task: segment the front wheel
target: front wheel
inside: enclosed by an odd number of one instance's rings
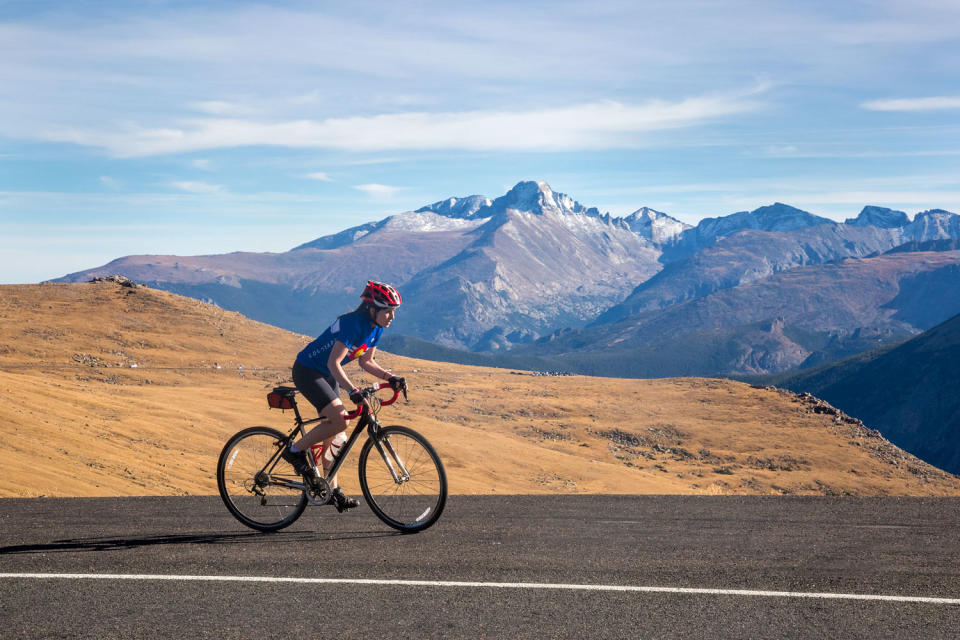
[[[276,531],[293,523],[303,512],[307,504],[307,498],[303,490],[303,480],[286,461],[278,455],[285,443],[286,437],[279,431],[266,427],[250,427],[235,434],[224,447],[220,455],[217,468],[217,481],[220,494],[229,511],[244,525],[262,531]]]
[[[374,514],[390,526],[404,533],[413,533],[425,530],[437,521],[443,510],[447,495],[447,480],[441,460],[431,444],[420,434],[404,426],[391,426],[380,429],[378,436],[369,438],[364,444],[359,457],[359,480],[364,497]]]

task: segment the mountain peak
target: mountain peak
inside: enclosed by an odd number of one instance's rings
[[[960,237],[960,215],[941,209],[933,209],[917,213],[912,222],[905,228],[910,239],[922,242],[928,240],[934,240]]]
[[[805,211],[783,203],[777,202],[773,204],[760,207],[750,212],[744,211],[716,218],[704,218],[697,227],[701,235],[724,236],[745,229],[755,229],[765,231],[791,231],[823,224],[837,224],[830,219],[817,216]]]
[[[835,221],[827,218],[818,216],[784,203],[776,202],[774,204],[760,207],[745,216],[751,221],[750,227],[766,231],[792,231],[824,224],[837,225]]]
[[[558,208],[557,196],[546,182],[540,181],[522,181],[517,184],[501,198],[495,200],[506,208],[532,212],[541,212],[545,208]]]
[[[677,240],[685,230],[692,227],[662,212],[647,207],[643,207],[622,219],[624,223],[630,230],[656,243],[665,243]]]
[[[918,213],[915,218],[922,218],[934,216],[942,216],[949,217],[957,215],[949,211],[942,209],[931,209]]]
[[[665,216],[670,217],[664,213],[645,206],[635,211],[624,218],[625,221],[654,220]]]
[[[497,213],[513,210],[541,215],[548,213],[567,215],[599,215],[599,211],[594,208],[588,209],[565,194],[554,192],[547,182],[541,181],[521,181],[503,196],[496,199],[490,205],[492,212]]]
[[[535,194],[539,193],[546,194],[552,194],[553,192],[549,184],[544,181],[528,181],[521,181],[512,187],[508,193],[523,194]]]
[[[909,218],[904,212],[883,207],[873,206],[865,206],[859,215],[855,218],[849,218],[845,220],[845,224],[855,226],[872,226],[882,228],[897,228],[905,226],[909,223]]]

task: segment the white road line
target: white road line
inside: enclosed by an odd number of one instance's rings
[[[321,584],[339,584],[505,589],[567,590],[582,591],[658,593],[705,595],[728,595],[737,596],[879,601],[949,605],[960,605],[960,598],[944,598],[913,596],[835,593],[797,592],[756,590],[617,585],[542,583],[515,583],[493,582],[372,579],[276,577],[260,576],[217,576],[156,574],[84,574],[62,573],[0,573],[0,579],[80,579],[103,580],[182,581]]]

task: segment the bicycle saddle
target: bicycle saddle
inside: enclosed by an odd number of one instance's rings
[[[278,386],[273,389],[273,393],[277,393],[286,396],[294,396],[297,392],[296,388],[292,387],[282,386]]]

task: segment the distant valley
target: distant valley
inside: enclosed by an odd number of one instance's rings
[[[237,253],[208,256],[125,256],[103,266],[64,276],[60,281],[77,282],[114,274],[212,303],[261,321],[308,335],[319,333],[326,319],[353,307],[366,277],[396,283],[406,301],[390,333],[390,347],[407,355],[469,363],[633,377],[783,373],[906,339],[960,312],[960,216],[943,210],[920,212],[912,220],[903,212],[867,205],[858,216],[839,223],[780,203],[687,224],[645,206],[627,217],[614,217],[582,204],[542,182],[521,182],[501,197],[455,197],[304,243],[280,254]]]
[[[960,314],[912,339],[895,346],[874,350],[793,375],[771,380],[779,385],[795,391],[812,393],[864,421],[901,447],[931,463],[955,474],[960,474],[960,394],[956,393],[960,380]]]

